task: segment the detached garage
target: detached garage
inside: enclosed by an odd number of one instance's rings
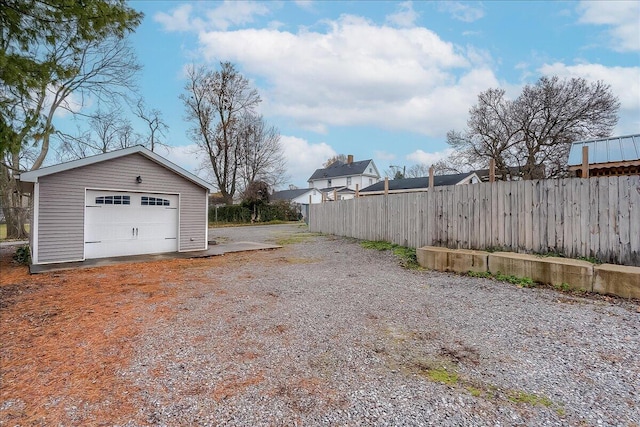
[[[24,173],[19,176],[23,187],[31,188],[33,203],[31,227],[31,254],[33,265],[79,261],[98,258],[158,253],[208,250],[207,227],[208,196],[212,188],[208,183],[140,145]]]

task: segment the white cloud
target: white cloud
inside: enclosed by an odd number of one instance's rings
[[[280,140],[287,166],[287,173],[291,178],[290,182],[302,187],[307,187],[307,180],[316,169],[321,167],[326,160],[337,154],[331,146],[323,142],[319,143],[311,143],[304,139],[292,136],[286,136],[282,135]],[[206,169],[202,169],[203,159],[196,144],[191,144],[182,146],[170,146],[157,148],[158,154],[166,158],[177,165],[207,181],[212,182]]]
[[[154,20],[162,25],[166,31],[192,31],[195,29],[192,25],[190,15],[193,7],[189,4],[184,4],[174,9],[169,13],[159,12],[154,15]]]
[[[612,93],[618,97],[621,104],[619,114],[620,119],[617,127],[615,133],[619,135],[633,133],[637,133],[640,128],[640,67],[609,67],[599,64],[588,64],[568,65],[561,63],[556,63],[552,64],[545,64],[539,70],[541,74],[550,75],[556,75],[562,78],[581,77],[589,81],[601,80],[610,85]]]
[[[616,51],[625,52],[635,52],[640,51],[640,2],[636,1],[628,1],[582,1],[578,6],[578,11],[581,15],[578,21],[585,24],[604,25],[612,27],[607,32],[611,40],[611,48]]]
[[[174,9],[169,13],[159,12],[153,18],[162,25],[166,31],[183,31],[226,30],[233,26],[241,26],[254,22],[255,16],[263,16],[269,14],[269,9],[265,4],[248,1],[232,1],[226,0],[217,7],[212,9],[194,11],[199,15],[194,17],[192,16],[193,8],[190,4],[184,4]]]
[[[306,187],[307,180],[316,169],[321,168],[323,163],[328,159],[337,154],[333,148],[324,142],[313,144],[304,139],[292,136],[286,136],[282,135],[280,141],[287,164],[287,172],[291,177],[291,182]]]
[[[414,26],[415,22],[419,15],[413,8],[411,1],[404,1],[406,2],[399,3],[397,8],[397,12],[391,14],[386,17],[386,22],[392,25],[399,27],[409,28]]]
[[[299,7],[308,11],[314,11],[314,2],[311,0],[294,0],[295,4]]]
[[[441,151],[435,152],[426,152],[420,149],[413,152],[406,156],[406,159],[417,164],[424,164],[430,166],[439,161],[444,159],[448,157],[452,154],[454,150],[450,148]]]
[[[484,17],[484,11],[481,7],[473,6],[456,1],[444,1],[439,3],[439,9],[444,12],[448,12],[453,18],[465,22],[473,22]],[[477,5],[481,5],[481,3],[474,3]]]
[[[465,50],[443,40],[435,33],[425,28],[400,29],[376,25],[360,17],[344,15],[337,20],[327,22],[327,32],[312,31],[307,29],[294,33],[269,29],[250,29],[226,32],[218,31],[203,32],[199,35],[203,59],[211,61],[221,59],[241,63],[244,72],[264,81],[262,93],[264,100],[263,110],[269,114],[293,118],[299,126],[323,132],[329,126],[367,125],[418,132],[429,136],[438,136],[450,129],[464,124],[468,110],[479,92],[497,85],[497,80],[486,62],[490,60],[486,53],[469,48]]]

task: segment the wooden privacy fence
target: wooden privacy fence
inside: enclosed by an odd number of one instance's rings
[[[586,179],[532,180],[435,187],[429,191],[370,196],[311,205],[309,226],[312,231],[371,240],[383,240],[414,248],[427,245],[454,248],[497,250],[531,253],[555,253],[570,257],[593,257],[604,262],[640,266],[640,176],[597,177]]]

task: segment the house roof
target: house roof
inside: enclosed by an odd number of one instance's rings
[[[371,159],[368,160],[356,161],[349,163],[345,163],[337,161],[325,168],[317,169],[308,180],[309,181],[321,179],[325,179],[345,176],[360,175],[365,173],[368,166],[372,161]]]
[[[274,192],[271,196],[271,200],[292,200],[314,190],[313,188],[303,188],[301,189],[297,189],[285,190]]]
[[[139,154],[170,170],[188,180],[210,191],[214,191],[214,189],[210,184],[193,174],[185,170],[166,159],[140,145],[92,156],[30,171],[21,173],[19,179],[23,182],[37,182],[38,178],[73,169],[86,166],[105,161],[115,159],[133,154]]]
[[[589,164],[607,163],[635,161],[640,160],[640,134],[598,139],[584,141],[580,141],[572,143],[567,163],[568,166],[582,165],[582,147],[586,146],[590,149],[588,153],[589,159]]]
[[[429,187],[429,177],[419,177],[417,178],[410,178],[389,180],[389,191],[398,190],[407,190],[427,188]],[[455,185],[475,174],[475,172],[467,172],[467,173],[443,175],[438,175],[434,176],[434,186]],[[384,191],[385,182],[383,181],[378,182],[359,191],[363,193],[379,191]]]
[[[343,193],[347,194],[352,193],[350,194],[355,194],[355,190],[353,190],[345,186],[341,186],[337,187],[331,187],[320,189],[319,191],[326,193],[331,193],[335,190],[338,193],[344,194]]]

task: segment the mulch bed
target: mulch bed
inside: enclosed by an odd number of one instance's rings
[[[177,285],[185,280],[195,279],[209,269],[226,261],[221,258],[198,260],[177,260],[121,265],[30,276],[27,267],[13,263],[11,252],[4,251],[0,260],[0,379],[0,425],[66,425],[78,422],[106,424],[136,420],[137,409],[133,399],[138,389],[118,372],[130,364],[137,338],[147,323],[172,314],[167,302],[176,296]],[[118,400],[110,400],[109,396],[119,396]]]

